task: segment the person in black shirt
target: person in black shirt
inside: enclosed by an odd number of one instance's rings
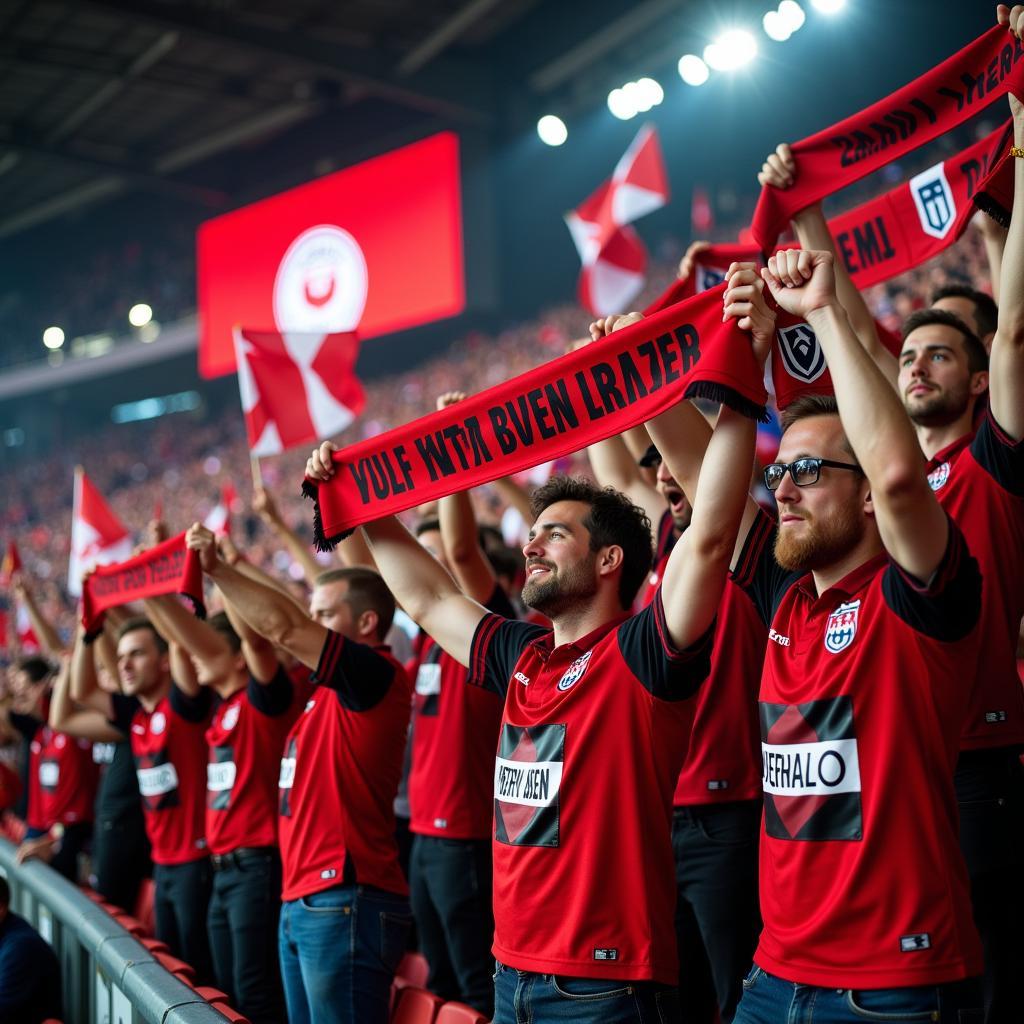
[[[0,1019],[6,1024],[40,1024],[47,1019],[61,1017],[61,976],[59,964],[52,949],[27,921],[9,910],[10,892],[7,881],[0,876]]]

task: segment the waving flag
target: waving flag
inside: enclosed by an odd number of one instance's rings
[[[237,494],[232,484],[227,482],[222,489],[221,501],[210,510],[202,524],[214,533],[217,537],[229,535],[231,528],[231,515],[237,502]]]
[[[111,510],[102,496],[79,466],[75,472],[74,497],[68,582],[68,592],[75,597],[81,596],[81,577],[86,570],[96,565],[121,561],[131,556],[132,544],[128,531]]]
[[[610,180],[604,183],[575,210],[567,214],[565,218],[582,263],[578,292],[581,303],[594,314],[603,315],[620,310],[642,289],[646,264],[646,252],[639,238],[627,225],[665,205],[669,197],[667,177],[655,129],[649,125],[642,128],[618,163]]]
[[[9,541],[7,550],[0,565],[0,587],[10,587],[14,573],[20,571],[22,567],[21,559],[16,545],[14,541]]]
[[[239,385],[250,450],[255,457],[276,454],[294,446],[332,436],[344,430],[362,410],[365,400],[363,389],[354,372],[359,345],[356,335],[351,333],[335,334],[257,331],[241,329],[235,335]]]

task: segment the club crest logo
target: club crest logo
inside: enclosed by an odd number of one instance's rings
[[[840,604],[829,616],[826,623],[824,642],[827,650],[833,654],[837,654],[849,647],[856,635],[858,621],[858,613],[861,601],[856,601]]]
[[[368,280],[366,261],[358,244],[350,233],[334,225],[319,225],[303,232],[292,242],[281,261],[275,279],[273,293],[273,309],[276,326],[282,331],[325,333],[352,331],[358,326],[366,303]]]
[[[588,651],[583,655],[571,664],[557,684],[558,691],[566,691],[572,687],[583,675],[591,659],[592,651]]]
[[[954,225],[957,214],[954,197],[945,173],[944,166],[940,163],[912,178],[909,185],[918,214],[922,230],[929,236],[939,239],[944,239]]]
[[[150,729],[153,735],[160,735],[165,731],[166,725],[166,718],[164,712],[158,711],[152,715],[150,723]]]
[[[713,288],[724,282],[725,278],[725,271],[719,268],[708,266],[698,264],[696,268],[696,292],[699,293]]]
[[[800,323],[788,327],[778,328],[777,339],[784,366],[790,376],[804,383],[812,383],[822,376],[827,367],[823,351],[815,334],[808,324]]]
[[[224,729],[229,731],[234,728],[238,721],[240,713],[240,705],[236,703],[227,708],[222,719],[222,725]]]
[[[949,462],[944,462],[929,473],[927,478],[930,486],[933,491],[938,491],[946,484],[949,478],[950,470],[950,466]]]

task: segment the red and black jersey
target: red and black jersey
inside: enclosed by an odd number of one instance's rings
[[[292,704],[292,682],[281,667],[269,684],[261,684],[251,676],[247,685],[219,703],[205,735],[209,750],[205,828],[209,850],[215,854],[225,854],[240,848],[276,845],[277,839],[277,789],[280,761],[286,735],[295,718],[289,714]]]
[[[487,689],[466,686],[466,669],[431,639],[421,653],[415,670],[412,743],[412,766],[409,779],[410,830],[414,833],[458,839],[486,839],[490,834],[492,818],[493,760],[504,706],[501,697]],[[504,616],[514,618],[514,610],[498,586],[486,607]]]
[[[773,559],[774,522],[763,513],[752,525],[734,577],[749,592],[771,629],[760,692],[764,809],[760,857],[762,933],[754,961],[765,970],[792,982],[826,987],[864,989],[940,984],[982,973],[981,949],[972,916],[967,874],[960,848],[953,776],[978,648],[981,577],[956,525],[950,520],[948,549],[930,584],[923,586],[880,553],[818,596],[812,576],[787,573]]]
[[[675,524],[670,512],[666,507],[659,521],[655,541],[655,547],[652,571],[642,587],[634,607],[639,610],[649,605],[661,584],[666,566],[675,544],[680,534],[676,532]]]
[[[47,831],[54,823],[69,824],[93,821],[99,767],[92,760],[91,743],[87,740],[74,738],[50,728],[49,724],[43,723],[38,727],[29,745],[29,792],[27,826],[34,831]]]
[[[1009,440],[987,411],[975,436],[967,435],[936,454],[928,463],[929,481],[941,504],[957,523],[981,569],[983,579],[979,655],[961,743],[962,750],[1024,745],[1024,696],[1016,670],[1016,652],[1019,627],[1024,611],[1024,444]]]
[[[727,582],[718,614],[710,675],[698,694],[692,736],[676,786],[674,803],[678,807],[761,798],[761,775],[757,697],[768,633],[749,597],[731,582]],[[649,579],[645,607],[652,599],[677,539],[670,513],[667,509],[659,522],[656,571]]]
[[[404,669],[385,648],[370,648],[329,631],[313,680],[319,684],[288,735],[280,764],[278,829],[283,871],[282,900],[293,900],[344,883],[369,885],[405,896],[408,890],[398,859],[393,804],[401,775],[412,697],[412,685]]]
[[[169,692],[150,713],[141,707],[135,711],[129,729],[143,809],[155,864],[174,865],[199,859],[207,855],[204,818],[205,812],[207,749],[205,734],[210,717],[211,695],[205,689],[195,698],[188,698],[173,686]]]
[[[678,976],[674,927],[675,877],[671,838],[672,795],[692,727],[695,691],[708,674],[712,632],[687,652],[674,649],[668,636],[660,593],[648,608],[631,617],[613,620],[578,641],[555,648],[551,632],[495,615],[486,615],[476,630],[472,646],[469,681],[506,696],[494,777],[494,956],[521,970],[587,977],[655,980],[671,985]]]

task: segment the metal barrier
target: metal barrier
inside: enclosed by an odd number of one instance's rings
[[[226,1019],[192,989],[164,969],[141,943],[77,888],[40,861],[17,865],[14,845],[0,837],[0,872],[7,880],[11,890],[11,909],[28,920],[55,949],[63,973],[64,1024],[225,1024]]]

